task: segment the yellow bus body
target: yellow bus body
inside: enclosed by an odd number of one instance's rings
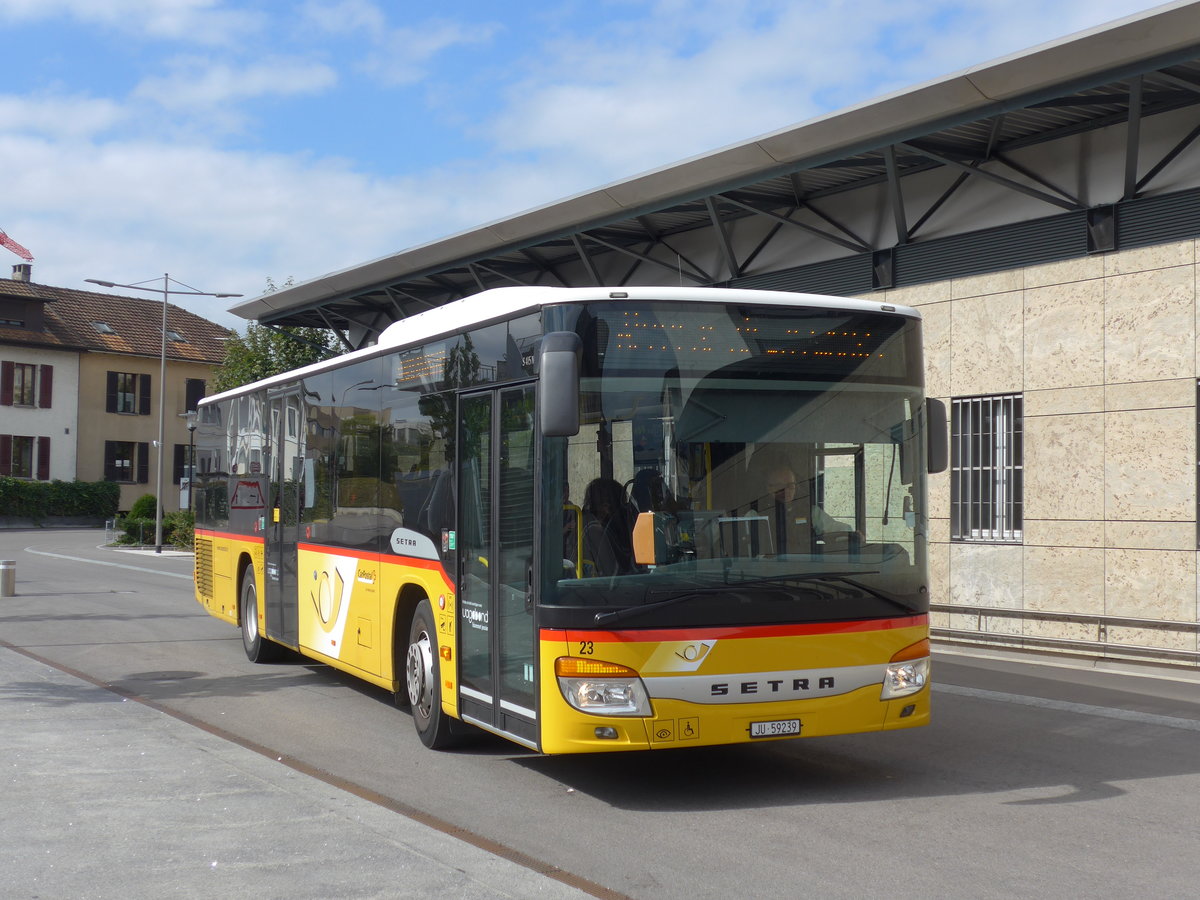
[[[800,737],[854,733],[926,725],[929,718],[929,687],[903,698],[882,701],[879,681],[842,693],[835,686],[841,675],[861,668],[882,670],[895,655],[929,637],[925,616],[879,622],[615,632],[542,630],[541,635],[541,749],[548,754],[637,749],[660,749],[737,743],[777,739],[750,737],[750,722],[800,720]],[[586,659],[614,663],[637,671],[649,688],[654,716],[646,718],[588,715],[567,704],[553,675],[556,658],[583,654]],[[823,696],[771,700],[773,694],[784,693],[800,676],[797,672],[814,673],[811,679],[834,678],[834,688]],[[668,697],[672,679],[687,679],[690,687],[700,689],[699,695],[686,700]],[[597,737],[597,727],[614,729],[618,737]]]
[[[750,737],[750,723],[799,720],[800,738],[924,726],[930,715],[929,687],[899,699],[882,700],[879,680],[843,691],[838,685],[850,673],[883,668],[900,653],[928,638],[928,618],[920,615],[880,621],[679,629],[574,630],[543,628],[539,632],[540,750],[549,754],[691,747],[783,739]],[[458,718],[457,618],[453,584],[439,563],[386,554],[364,554],[300,543],[297,549],[297,593],[283,602],[298,604],[299,644],[291,649],[392,692],[404,690],[402,660],[408,637],[408,614],[401,597],[422,596],[429,600],[437,622],[442,711]],[[265,597],[264,542],[259,538],[205,530],[196,530],[196,599],[213,617],[239,625],[239,587],[242,576],[254,578],[259,598]],[[616,664],[637,671],[650,690],[652,717],[605,716],[583,713],[566,702],[555,675],[555,662],[563,656]],[[834,687],[815,696],[795,696],[796,681],[833,679]],[[266,634],[265,603],[258,603],[260,633]]]

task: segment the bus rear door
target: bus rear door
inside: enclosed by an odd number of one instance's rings
[[[303,481],[303,448],[304,434],[301,398],[296,391],[268,397],[268,436],[270,456],[266,461],[270,500],[265,535],[265,595],[266,635],[293,646],[298,643],[297,556]]]

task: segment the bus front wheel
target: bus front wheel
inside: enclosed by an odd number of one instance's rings
[[[408,697],[416,730],[423,744],[432,749],[441,749],[451,746],[454,741],[451,728],[451,718],[441,709],[440,690],[440,668],[433,614],[428,600],[422,600],[417,607],[411,625],[405,664],[405,674]]]
[[[277,658],[276,646],[263,636],[258,625],[258,607],[257,592],[253,572],[248,569],[243,576],[240,609],[240,617],[243,645],[247,658],[253,663],[265,663]]]

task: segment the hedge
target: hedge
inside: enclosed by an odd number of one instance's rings
[[[0,477],[0,515],[39,521],[51,516],[110,518],[116,514],[120,497],[120,485],[107,481],[91,482],[54,480],[49,482],[30,481],[8,477]]]

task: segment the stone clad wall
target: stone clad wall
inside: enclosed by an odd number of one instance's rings
[[[952,543],[949,539],[949,475],[932,477],[932,595],[935,603],[1094,614],[1195,623],[1200,612],[1197,577],[1196,470],[1198,343],[1197,240],[1186,241],[890,291],[885,300],[919,307],[925,318],[928,393],[941,399],[1003,393],[1023,393],[1025,417],[1024,488],[1024,538],[1021,544]],[[981,628],[989,632],[1061,638],[1096,639],[1096,626],[985,617]],[[1154,629],[1112,628],[1106,636],[1110,642],[1196,651],[1197,635]],[[971,630],[981,626],[977,616],[938,614],[933,624]]]

